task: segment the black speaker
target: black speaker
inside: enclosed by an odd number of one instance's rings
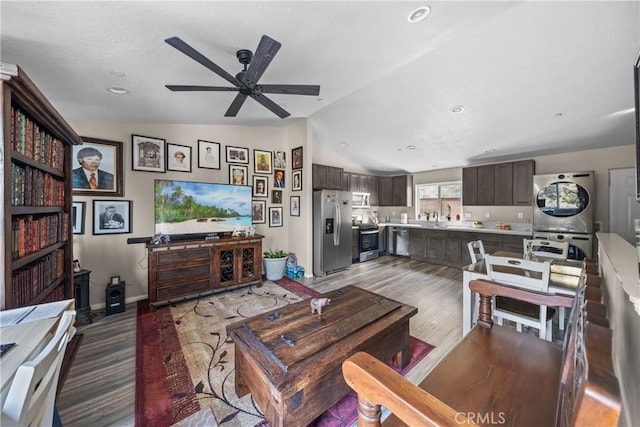
[[[111,284],[107,285],[105,292],[106,316],[113,315],[111,314],[121,313],[125,311],[125,282],[123,281],[116,284]]]

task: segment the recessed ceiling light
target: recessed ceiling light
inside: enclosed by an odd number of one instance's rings
[[[437,166],[439,165],[435,164],[430,167],[434,168],[439,167]]]
[[[409,150],[415,150],[416,148],[416,146],[414,145],[408,145],[406,148]]]
[[[125,73],[120,71],[111,71],[111,74],[117,77],[121,78],[125,76]]]
[[[107,92],[108,91],[114,94],[128,94],[129,92],[129,90],[123,87],[112,86],[112,87],[107,88]]]
[[[349,145],[347,142],[343,141],[339,144],[341,144],[341,146],[346,147],[350,146]]]
[[[557,118],[561,118],[563,117],[563,113],[557,113],[552,117]]]
[[[416,9],[409,14],[408,18],[407,18],[409,23],[417,23],[425,19],[429,14],[431,9],[430,6],[423,6]]]
[[[451,108],[451,112],[456,114],[461,113],[465,110],[465,107],[461,105],[459,105]]]
[[[496,150],[492,148],[488,149],[487,149],[483,152],[487,154],[494,153]]]

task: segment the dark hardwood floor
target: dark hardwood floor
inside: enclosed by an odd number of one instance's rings
[[[461,340],[462,308],[462,272],[458,269],[410,260],[404,257],[386,256],[373,261],[353,265],[350,269],[325,276],[299,280],[305,285],[321,292],[325,292],[352,284],[418,308],[418,314],[410,320],[411,334],[437,347],[410,372],[407,379],[418,384],[446,353]],[[105,317],[100,315],[91,325],[79,325],[78,330],[85,335],[82,344],[65,384],[58,402],[58,407],[64,427],[87,426],[133,426],[135,403],[135,352],[136,304],[129,304],[124,313]]]

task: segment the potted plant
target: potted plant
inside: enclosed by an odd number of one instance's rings
[[[275,251],[265,251],[263,254],[263,261],[266,279],[272,281],[281,279],[284,275],[286,264],[288,257],[288,253],[281,250]]]

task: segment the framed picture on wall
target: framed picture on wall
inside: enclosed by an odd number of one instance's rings
[[[272,171],[272,153],[269,151],[258,150],[254,149],[254,173],[261,174],[270,174]]]
[[[166,141],[163,139],[149,137],[137,135],[132,135],[132,169],[138,171],[158,172],[163,173],[165,172],[165,147]]]
[[[220,161],[220,144],[216,142],[207,141],[203,140],[198,140],[198,167],[201,168],[216,169],[221,170]]]
[[[290,199],[290,215],[293,216],[300,216],[300,196],[291,196]]]
[[[274,204],[282,204],[282,191],[280,190],[272,190],[272,197],[271,202]]]
[[[266,209],[266,201],[262,200],[253,200],[252,203],[252,224],[262,224],[266,223],[266,215],[265,217]]]
[[[248,185],[247,179],[248,173],[248,167],[244,166],[231,164],[229,167],[229,183],[235,185]]]
[[[269,227],[282,227],[283,225],[283,217],[282,219],[283,208],[281,207],[270,207],[269,210]]]
[[[302,170],[294,170],[292,173],[292,191],[302,191]]]
[[[249,164],[249,149],[240,147],[226,146],[226,163],[234,163]]]
[[[73,234],[84,234],[85,230],[85,202],[73,202],[72,207],[72,216]]]
[[[257,175],[253,175],[253,185],[252,196],[258,198],[268,198],[268,177]]]
[[[74,145],[72,162],[75,166],[72,173],[73,179],[73,195],[90,196],[102,196],[121,197],[123,193],[123,143],[119,142],[86,137],[81,137],[84,143],[83,145]]]
[[[273,162],[274,168],[285,169],[286,167],[286,152],[284,151],[274,151],[274,158]]]
[[[191,147],[182,145],[168,143],[167,146],[167,170],[174,171],[191,172]]]
[[[303,146],[292,149],[292,168],[295,169],[301,169],[303,166]]]
[[[115,234],[132,233],[132,201],[112,200],[93,200],[93,235]]]

